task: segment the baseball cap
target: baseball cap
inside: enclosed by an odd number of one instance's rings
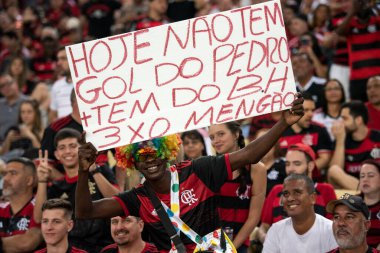
[[[288,151],[293,150],[300,151],[306,153],[314,162],[316,158],[316,155],[312,148],[308,145],[301,143],[297,143],[289,146]]]
[[[358,212],[362,212],[365,217],[365,218],[369,219],[370,213],[368,208],[361,197],[359,196],[353,195],[346,193],[339,198],[341,199],[330,201],[326,207],[326,211],[330,213],[333,213],[336,206],[342,204],[347,206],[348,207],[353,211]]]

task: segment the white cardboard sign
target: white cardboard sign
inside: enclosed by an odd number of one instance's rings
[[[99,151],[157,137],[230,121],[290,108],[295,96],[296,90],[281,10],[280,1],[276,0],[170,24],[68,46],[66,50],[79,106],[81,118],[87,141],[92,142]]]

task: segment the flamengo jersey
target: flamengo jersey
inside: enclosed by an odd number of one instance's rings
[[[335,47],[334,53],[333,56],[333,63],[345,66],[348,66],[348,50],[346,41],[341,41],[339,40]],[[345,12],[341,12],[337,14],[332,18],[332,24],[334,28],[335,30],[343,20],[345,18],[346,14]]]
[[[222,187],[220,191],[220,203],[219,214],[221,221],[222,228],[228,227],[233,228],[233,233],[235,237],[239,231],[246,221],[248,217],[252,192],[252,182],[249,169],[244,172],[247,183],[245,192],[239,194],[241,176],[240,176],[233,180],[228,180]],[[249,240],[245,240],[245,244],[249,247]]]
[[[351,68],[351,81],[366,82],[369,77],[380,74],[380,16],[375,14],[373,10],[369,15],[369,20],[367,24],[360,24],[358,18],[355,17],[351,20],[349,33],[347,37],[347,41],[349,50],[349,64]]]
[[[180,219],[202,237],[220,227],[218,211],[218,192],[225,181],[232,178],[232,174],[229,159],[229,155],[225,154],[217,157],[210,156],[202,157],[192,161],[185,161],[177,165],[177,169],[179,177],[179,185]],[[145,229],[151,237],[150,241],[156,245],[159,250],[168,252],[171,247],[171,242],[148,196],[145,186],[141,185],[128,192],[121,193],[114,197],[120,204],[124,210],[126,216],[131,215],[140,217],[145,222]],[[181,239],[188,251],[193,251],[196,245],[185,235],[181,233]],[[166,194],[156,194],[158,198],[170,207],[170,193]]]
[[[280,147],[283,152],[286,153],[288,147],[293,144],[302,143],[306,145],[311,146],[316,154],[323,152],[331,152],[332,148],[332,143],[328,133],[325,127],[317,123],[312,122],[309,128],[305,129],[298,133],[297,133],[290,127],[284,132],[280,139]]]
[[[379,201],[375,204],[367,207],[369,208],[371,217],[370,216],[371,226],[367,233],[367,241],[368,245],[369,245],[376,248],[380,243],[380,201]]]
[[[72,246],[69,246],[66,252],[67,253],[87,253],[89,252],[79,249],[78,249]],[[33,252],[36,253],[47,253],[47,248],[46,248]]]
[[[276,185],[269,194],[265,200],[261,220],[262,222],[270,225],[283,219],[288,217],[284,209],[281,200],[282,191],[283,189],[283,185]],[[315,188],[317,196],[315,206],[314,204],[314,209],[316,213],[329,218],[332,216],[327,214],[325,207],[331,200],[336,200],[336,197],[334,189],[331,184],[321,183],[316,183]]]
[[[36,227],[40,227],[35,222],[33,218],[33,211],[35,202],[34,197],[29,201],[25,205],[18,213],[14,214],[12,212],[10,202],[0,203],[0,238],[2,237],[15,236],[13,235],[23,234],[29,229]]]
[[[345,142],[345,172],[357,178],[359,178],[360,167],[362,162],[368,159],[374,159],[380,162],[380,131],[372,130],[374,129],[369,129],[368,134],[363,141],[354,141],[351,135],[347,135]]]
[[[109,245],[104,248],[99,252],[101,253],[118,253],[118,246],[115,242],[114,244]],[[157,253],[159,252],[156,247],[152,244],[148,243],[146,243],[144,249],[139,253]],[[137,251],[136,253],[138,253]]]

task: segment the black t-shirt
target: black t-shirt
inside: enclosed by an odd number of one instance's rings
[[[77,219],[74,224],[74,228],[69,232],[69,239],[72,244],[77,247],[86,250],[93,253],[95,248],[98,253],[99,250],[107,245],[112,243],[112,239],[110,235],[110,223],[109,219]],[[75,210],[75,194],[77,182],[77,177],[70,178],[66,176],[61,179],[54,181],[48,189],[48,199],[55,198],[60,198],[68,200],[72,205]],[[94,178],[90,174],[89,176],[88,184],[92,201],[98,200],[104,198],[95,182]],[[116,184],[115,178],[112,172],[109,168],[102,166],[100,170],[104,177],[112,184]]]
[[[108,0],[95,0],[89,1],[82,6],[82,12],[89,22],[89,35],[95,38],[101,38],[106,37],[111,35],[111,31],[110,29],[114,22],[114,12],[121,7],[120,1]]]
[[[275,160],[275,161],[271,167],[271,168],[267,170],[267,184],[266,195],[267,197],[269,193],[274,186],[279,184],[283,184],[283,182],[286,177],[285,163],[285,159],[283,158],[279,158]]]
[[[173,22],[175,22],[190,19],[195,17],[196,11],[195,5],[194,1],[184,0],[178,0],[176,1],[172,0],[168,2],[167,17]]]

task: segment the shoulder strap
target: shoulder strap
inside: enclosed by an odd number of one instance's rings
[[[151,187],[145,180],[144,185],[146,187],[149,198],[155,209],[157,213],[160,218],[163,225],[167,233],[174,244],[176,248],[179,253],[186,253],[186,249],[178,234],[177,234],[175,229],[167,214],[160,201]]]

